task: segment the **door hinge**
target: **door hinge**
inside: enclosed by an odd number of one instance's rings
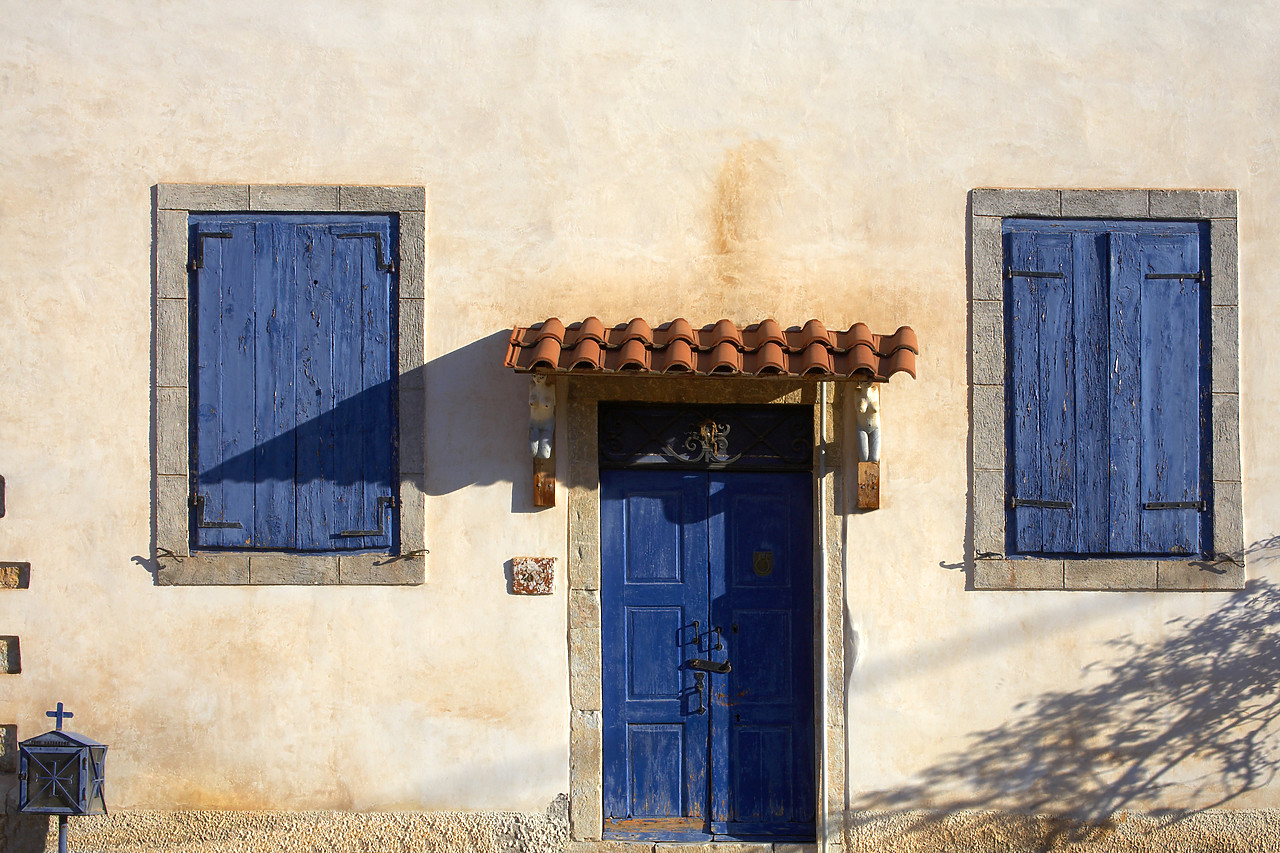
[[[1205,503],[1202,499],[1197,501],[1162,501],[1146,502],[1142,504],[1142,509],[1147,510],[1190,509],[1201,511],[1205,510]]]
[[[395,272],[394,262],[387,258],[384,252],[384,247],[381,234],[376,232],[356,232],[354,233],[341,233],[334,235],[338,238],[374,238],[375,244],[375,259],[378,270],[385,272]]]
[[[195,248],[195,255],[189,263],[188,267],[192,272],[204,268],[204,238],[212,238],[229,239],[233,237],[232,232],[198,232],[196,235]]]
[[[1175,280],[1190,279],[1202,282],[1206,280],[1205,271],[1201,270],[1196,272],[1176,273],[1150,273],[1146,274],[1145,279],[1152,279]]]
[[[1005,278],[1019,277],[1040,278],[1065,278],[1065,274],[1060,271],[1041,271],[1019,270],[1014,269],[1010,265],[1005,268]]]
[[[380,496],[377,500],[377,516],[378,528],[373,530],[348,530],[340,532],[336,536],[350,538],[354,537],[381,536],[385,535],[384,522],[385,508],[395,506],[395,498],[390,496]]]
[[[203,529],[242,529],[242,524],[238,522],[216,521],[204,521],[205,497],[198,493],[191,496],[190,501],[190,505],[195,509],[196,515],[196,527]]]
[[[1071,501],[1056,501],[1050,500],[1028,499],[1013,497],[1009,497],[1009,505],[1011,508],[1024,507],[1030,507],[1060,509],[1072,509],[1073,505]]]

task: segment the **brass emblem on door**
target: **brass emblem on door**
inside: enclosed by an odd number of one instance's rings
[[[756,575],[762,577],[766,577],[772,574],[774,568],[773,551],[755,551],[753,554],[753,570]]]

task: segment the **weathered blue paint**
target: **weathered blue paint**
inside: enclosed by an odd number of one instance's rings
[[[239,529],[193,527],[194,546],[311,551],[391,549],[398,534],[386,500],[395,498],[394,285],[392,274],[378,268],[377,240],[392,247],[392,222],[386,216],[192,216],[193,241],[203,240],[204,263],[193,280],[195,379],[193,433],[193,492],[206,496],[204,519],[240,523]],[[379,536],[352,536],[349,532],[382,528]],[[228,239],[200,238],[206,232],[231,233]]]
[[[1203,436],[1207,386],[1203,335],[1206,285],[1196,277],[1204,267],[1207,245],[1201,224],[1164,222],[1010,220],[1006,222],[1008,382],[1010,425],[1010,497],[1066,503],[1069,507],[1012,506],[1010,510],[1009,553],[1052,554],[1188,554],[1200,551],[1202,508],[1148,508],[1151,503],[1203,501]]]
[[[279,223],[255,223],[257,242],[255,257],[255,347],[256,363],[264,366],[257,374],[254,388],[257,432],[254,453],[254,544],[258,547],[292,548],[296,541],[297,529],[295,506],[296,447],[290,442],[266,443],[261,439],[289,435],[296,427],[299,413],[294,370],[272,369],[294,364],[297,341],[296,304],[289,267],[294,263],[297,251],[294,227]]]
[[[1076,525],[1077,541],[1071,552],[1101,554],[1109,552],[1109,467],[1104,450],[1109,444],[1108,387],[1110,326],[1109,321],[1109,297],[1105,267],[1108,255],[1108,235],[1087,233],[1073,238],[1073,293],[1075,312],[1075,360],[1076,439],[1080,449],[1074,460],[1077,492],[1071,516]]]
[[[713,473],[709,475],[710,498],[709,535],[712,637],[708,644],[710,658],[732,662],[732,672],[713,680],[711,769],[712,831],[735,837],[811,837],[814,829],[813,598],[811,479],[807,474]],[[722,638],[723,650],[713,650],[717,638]]]
[[[686,839],[754,836],[812,838],[814,823],[813,778],[811,484],[808,474],[630,470],[601,471],[604,806],[606,830],[611,837]],[[730,673],[699,672],[689,666],[690,659],[732,663]]]
[[[1111,247],[1109,284],[1110,298],[1110,395],[1109,400],[1110,550],[1117,553],[1138,552],[1139,457],[1141,440],[1141,375],[1139,338],[1141,331],[1141,290],[1137,267],[1136,235],[1127,231],[1111,234]]]
[[[1010,387],[1014,463],[1010,494],[1021,500],[1074,502],[1075,482],[1074,387],[1071,382],[1072,300],[1072,247],[1070,234],[1030,232],[1009,234],[1011,345],[1012,380]],[[1070,509],[1029,506],[1015,506],[1012,511],[1014,536],[1019,549],[1038,551],[1070,550],[1075,538],[1075,515]]]
[[[193,240],[200,241],[205,265],[197,271],[193,303],[195,315],[193,421],[194,453],[197,476],[194,492],[204,496],[203,521],[241,524],[241,528],[193,528],[193,545],[209,547],[250,547],[254,546],[253,486],[254,413],[252,403],[256,361],[253,349],[254,300],[254,228],[253,224],[210,222],[206,228],[195,227]],[[199,473],[217,468],[223,470],[223,476],[199,478]],[[228,238],[199,236],[201,231],[232,235]]]
[[[706,748],[710,715],[696,711],[706,705],[706,689],[700,704],[694,674],[683,661],[702,656],[701,636],[708,622],[706,474],[698,472],[648,471],[602,471],[601,476],[602,598],[604,819],[661,822],[665,829],[701,830],[708,814]]]
[[[1143,551],[1190,553],[1200,550],[1200,513],[1193,508],[1145,509],[1150,502],[1193,502],[1201,500],[1201,419],[1203,386],[1201,375],[1201,282],[1194,278],[1148,278],[1183,272],[1192,276],[1201,269],[1197,236],[1193,233],[1142,236],[1137,239],[1139,288],[1141,292],[1141,328],[1140,341],[1142,442],[1139,485],[1139,544]]]

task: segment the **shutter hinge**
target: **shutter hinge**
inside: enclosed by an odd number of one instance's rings
[[[197,493],[191,496],[190,501],[190,505],[196,510],[196,523],[198,528],[207,529],[242,529],[242,524],[237,522],[228,522],[224,521],[208,522],[204,521],[205,497]]]
[[[1005,268],[1005,278],[1019,277],[1042,278],[1065,278],[1065,274],[1060,271],[1040,271],[1018,270],[1012,268],[1010,265]]]
[[[1190,279],[1200,282],[1204,282],[1206,278],[1204,271],[1202,270],[1193,273],[1189,272],[1185,273],[1149,273],[1144,278],[1149,279],[1179,280]]]
[[[340,532],[336,536],[348,538],[385,535],[384,524],[384,508],[389,507],[394,507],[396,503],[395,498],[390,496],[379,496],[377,500],[377,514],[378,528],[374,530],[348,530]]]
[[[1142,504],[1142,509],[1147,510],[1190,509],[1201,511],[1205,510],[1205,503],[1202,499],[1198,501],[1164,501],[1146,502]]]
[[[394,262],[387,258],[384,253],[384,248],[381,234],[377,232],[355,232],[351,233],[341,233],[334,235],[339,238],[366,238],[370,237],[374,238],[375,244],[375,259],[377,267],[380,271],[387,272],[395,272],[395,267]]]
[[[204,245],[203,238],[212,238],[229,239],[233,237],[232,232],[198,232],[196,236],[195,249],[195,255],[189,263],[188,267],[192,272],[204,268]]]
[[[1012,508],[1023,507],[1049,508],[1054,509],[1073,509],[1073,504],[1069,501],[1059,501],[1019,498],[1010,496],[1008,505]]]

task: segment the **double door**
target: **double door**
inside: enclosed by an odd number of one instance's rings
[[[814,833],[814,731],[811,479],[807,473],[620,469],[601,471],[604,828],[607,837],[686,840],[729,838],[813,839]]]

